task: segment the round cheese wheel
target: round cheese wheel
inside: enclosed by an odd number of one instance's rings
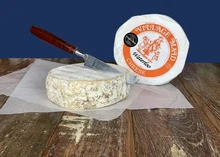
[[[129,69],[130,73],[137,75],[138,83],[152,85],[162,85],[168,83],[173,79],[179,75],[182,71],[184,67],[188,52],[189,46],[189,42],[185,33],[181,26],[177,22],[171,18],[165,15],[155,14],[150,14],[146,15],[141,15],[132,17],[121,26],[117,31],[115,36],[114,47],[114,57],[117,64],[126,68]]]
[[[114,64],[108,64],[111,66],[118,69],[122,73],[115,73],[99,71],[94,70],[86,67],[81,63],[79,64],[74,64],[62,66],[51,70],[48,74],[46,81],[47,96],[50,101],[62,107],[70,109],[85,109],[98,108],[106,106],[111,105],[120,101],[127,97],[128,93],[129,93],[130,87],[126,82],[128,71],[127,69]]]

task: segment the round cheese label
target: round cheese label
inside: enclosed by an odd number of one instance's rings
[[[153,85],[160,85],[165,84],[169,82],[177,76],[182,70],[185,64],[189,46],[189,42],[182,28],[178,23],[168,16],[156,14],[145,15],[135,16],[131,18],[126,22],[117,30],[115,38],[114,49],[114,57],[117,63],[118,64],[127,68],[134,74],[138,76],[138,83]]]

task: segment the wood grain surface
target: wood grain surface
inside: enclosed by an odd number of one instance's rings
[[[90,119],[86,117],[78,116],[73,114],[67,113],[63,116],[62,120],[59,124],[51,139],[43,156],[77,156],[75,157],[86,156],[92,157],[103,156],[111,157],[118,156],[133,156],[134,152],[133,145],[131,145],[133,140],[132,133],[132,126],[130,117],[128,112],[125,112],[120,118],[107,122]]]
[[[190,109],[161,109],[126,111],[118,118],[107,122],[100,121],[66,112],[52,113],[33,113],[10,115],[0,115],[0,157],[51,157],[140,157],[220,157],[220,64],[196,64],[186,64],[182,73],[175,79],[171,83],[181,91],[194,108]],[[0,59],[0,76],[5,75],[11,72],[24,68],[34,61],[34,59]],[[43,58],[46,60],[69,64],[82,62],[82,59],[71,59]],[[8,97],[1,94],[0,99],[0,106],[2,106]]]
[[[202,110],[210,120],[215,126],[218,131],[220,132],[220,70],[219,66],[214,65],[210,64],[188,64],[179,78],[181,82],[187,91],[190,95],[195,101],[196,102],[196,106],[195,106],[198,110]]]
[[[51,135],[54,131],[59,123],[59,122],[62,117],[63,113],[46,113],[48,114],[40,113],[29,113],[27,114],[5,115],[1,115],[0,118],[0,125],[1,123],[0,132],[0,156],[3,157],[30,157],[41,156],[46,146]]]
[[[15,71],[19,70],[28,66],[29,64],[34,62],[34,59],[23,58],[19,59],[21,58],[12,58],[8,59],[8,58],[6,59],[0,59],[0,76],[2,76]]]

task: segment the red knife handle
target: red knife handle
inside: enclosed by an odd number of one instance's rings
[[[75,54],[75,52],[77,49],[77,47],[61,39],[45,30],[42,29],[35,26],[31,26],[30,31],[33,34],[44,41],[61,49],[72,54]]]

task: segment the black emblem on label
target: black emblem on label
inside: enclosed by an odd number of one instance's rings
[[[133,46],[137,45],[138,41],[138,38],[136,34],[132,33],[127,33],[124,37],[124,41],[125,45],[127,45],[129,47],[135,47]]]

